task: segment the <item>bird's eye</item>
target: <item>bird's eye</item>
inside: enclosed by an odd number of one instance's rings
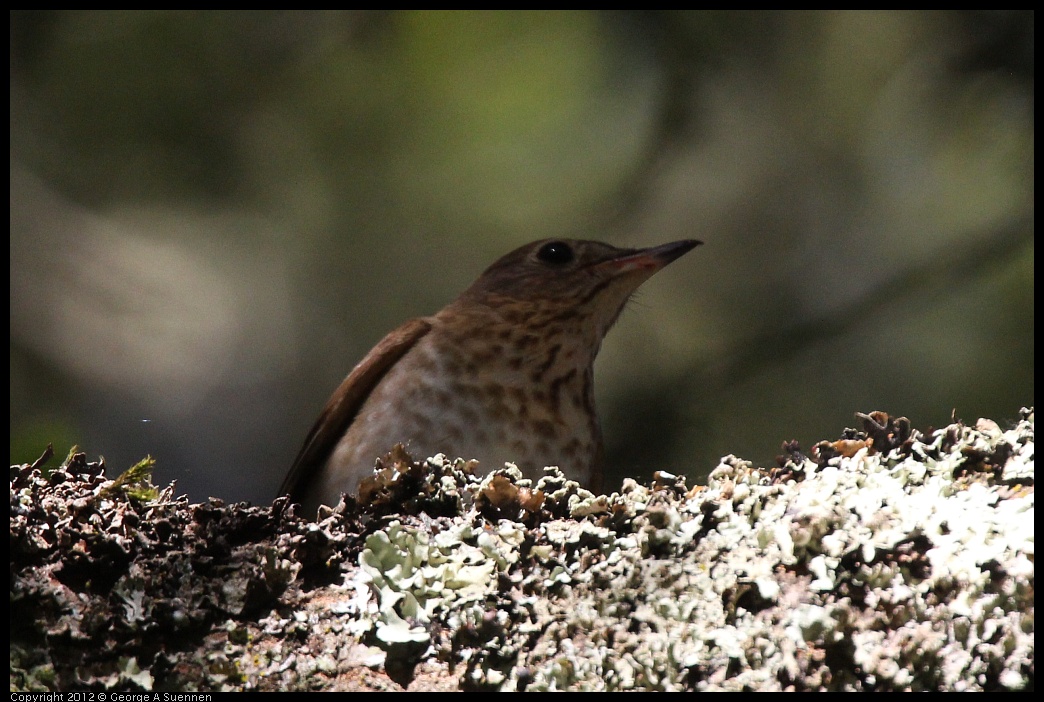
[[[574,257],[574,251],[570,245],[561,241],[553,241],[545,244],[541,247],[537,253],[538,260],[553,265],[564,265],[573,261]]]

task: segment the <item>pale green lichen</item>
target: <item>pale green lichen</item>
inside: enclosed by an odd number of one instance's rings
[[[779,485],[740,460],[725,459],[704,490],[685,503],[652,505],[653,495],[631,485],[631,510],[640,524],[635,537],[619,538],[569,522],[541,525],[547,542],[561,548],[577,547],[586,533],[588,546],[610,555],[577,577],[566,564],[554,565],[542,581],[547,588],[568,583],[571,618],[581,611],[598,610],[585,636],[570,635],[568,666],[559,653],[525,668],[529,690],[582,689],[682,689],[695,671],[712,671],[694,685],[703,689],[782,688],[820,651],[857,642],[848,655],[868,674],[864,681],[825,677],[819,682],[834,689],[875,687],[956,689],[984,684],[987,668],[998,685],[1026,686],[1032,663],[1032,612],[1025,609],[1032,600],[1033,493],[999,496],[1004,486],[979,482],[961,485],[953,480],[968,457],[961,450],[994,450],[1002,439],[1019,448],[1007,462],[1032,462],[1032,421],[1029,417],[1014,434],[968,434],[970,429],[942,451],[944,430],[927,439],[918,459],[895,452],[883,456],[863,450],[820,466],[808,460],[793,467],[805,480]],[[728,603],[728,595],[748,588],[752,583],[763,602],[754,610]],[[939,632],[958,631],[961,616],[985,623],[958,637]],[[969,643],[986,651],[990,641],[989,663],[966,650]],[[855,608],[844,591],[858,589],[865,603]],[[636,608],[613,606],[616,596],[639,603]],[[613,631],[614,646],[606,647],[598,631]],[[921,672],[928,659],[939,664],[929,676]],[[883,636],[878,630],[884,622],[899,629]],[[613,547],[639,545],[641,554]],[[697,540],[707,518],[714,526]],[[803,562],[808,577],[791,571]],[[667,557],[666,561],[640,557],[652,553]],[[518,682],[517,676],[500,685],[507,688]],[[640,634],[627,644],[636,623]],[[619,495],[607,498],[610,509]]]
[[[105,593],[117,625],[110,633],[137,637],[156,620],[176,631],[208,621],[201,612],[220,612],[206,639],[217,642],[205,655],[188,656],[165,648],[166,665],[106,658],[94,670],[77,669],[85,684],[139,690],[150,684],[148,664],[161,671],[197,669],[199,689],[399,689],[433,674],[450,687],[487,690],[1027,690],[1034,682],[1033,413],[1024,410],[1020,423],[1004,432],[991,422],[946,427],[928,436],[899,432],[890,444],[885,415],[875,438],[849,431],[835,449],[807,457],[795,449],[770,470],[725,457],[704,485],[691,488],[675,476],[660,472],[648,486],[626,479],[617,493],[595,496],[552,468],[537,482],[525,480],[513,466],[480,478],[464,463],[439,457],[407,466],[420,485],[417,494],[396,494],[376,512],[348,503],[327,511],[319,523],[305,523],[283,505],[272,510],[281,523],[274,540],[250,542],[257,512],[201,504],[176,523],[193,539],[183,551],[193,560],[171,561],[160,538],[147,566],[135,560]],[[122,519],[149,511],[124,499],[93,501],[100,477],[78,492],[71,473],[58,490],[28,468],[12,481],[12,539],[22,563],[35,563],[51,530],[78,528],[76,507],[104,508],[107,522],[97,530],[98,554],[135,544]],[[56,673],[47,660],[12,642],[12,685],[22,689],[53,689]],[[50,625],[49,642],[86,640],[84,617],[62,616]],[[17,593],[26,602],[55,578],[26,565]],[[228,548],[225,521],[239,524],[234,570],[210,557],[211,549]],[[201,589],[187,587],[209,569],[220,575]],[[69,603],[89,597],[62,587]],[[157,598],[156,582],[170,591]]]
[[[437,613],[480,600],[491,593],[497,570],[502,570],[518,560],[517,548],[521,541],[519,530],[508,522],[495,532],[480,531],[477,535],[469,524],[462,524],[431,537],[425,532],[394,521],[385,528],[369,536],[359,559],[360,568],[355,583],[368,586],[377,600],[377,616],[373,622],[377,638],[386,644],[427,643],[431,635],[427,627]]]

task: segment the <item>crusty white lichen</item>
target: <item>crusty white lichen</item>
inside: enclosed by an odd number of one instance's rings
[[[171,501],[150,505],[96,499],[106,485],[102,477],[43,479],[27,466],[12,474],[12,602],[41,608],[49,648],[41,652],[16,635],[12,639],[12,689],[61,689],[70,679],[98,689],[257,689],[712,690],[1017,690],[1033,688],[1034,427],[1032,410],[1026,410],[1008,431],[988,420],[949,426],[925,436],[881,412],[863,416],[864,430],[848,430],[839,442],[821,442],[807,455],[790,445],[776,467],[765,469],[731,456],[722,459],[703,486],[660,472],[650,486],[627,479],[615,493],[596,496],[552,468],[535,484],[511,466],[481,478],[466,463],[439,456],[417,464],[401,451],[391,453],[371,485],[368,504],[343,503],[314,523],[295,515],[284,500],[266,509]],[[62,558],[46,554],[69,533],[82,540],[76,568],[103,575],[116,546],[127,553],[105,594],[61,574]],[[185,641],[204,631],[198,651]],[[90,643],[104,634],[108,649]],[[73,607],[92,614],[77,621]]]
[[[1033,557],[1032,414],[1007,433],[981,422],[974,428],[955,425],[882,454],[868,446],[820,464],[807,458],[787,468],[800,479],[781,480],[729,456],[713,471],[706,487],[680,498],[676,491],[626,482],[619,494],[591,496],[552,471],[542,487],[569,506],[569,517],[544,522],[530,532],[532,566],[518,573],[513,586],[496,597],[486,589],[487,606],[508,619],[493,651],[474,645],[470,655],[493,662],[472,664],[468,680],[502,689],[554,690],[699,689],[943,689],[1022,688],[1033,678],[1032,607]],[[970,454],[997,454],[1001,443],[1010,445],[999,474],[961,474]],[[432,598],[430,581],[421,588],[427,617],[441,611],[445,622],[454,622],[454,598]],[[454,559],[467,564],[476,556],[465,531],[448,531],[441,557],[454,553],[450,540],[462,535]],[[514,640],[517,655],[505,666],[501,646]],[[403,528],[394,522],[373,545],[384,544]],[[1005,476],[1029,478],[1029,487],[1011,486]],[[413,555],[422,559],[427,547],[419,541]],[[396,601],[379,587],[375,598]],[[530,638],[538,624],[543,635]]]

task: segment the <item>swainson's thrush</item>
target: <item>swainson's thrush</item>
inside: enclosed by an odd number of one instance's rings
[[[603,445],[594,403],[593,364],[602,340],[635,290],[657,271],[702,242],[685,240],[645,249],[621,249],[595,241],[543,240],[522,247],[497,260],[463,294],[433,316],[410,320],[386,336],[348,375],[326,404],[280,489],[311,511],[320,504],[336,505],[341,492],[355,492],[361,479],[371,473],[376,459],[401,442],[414,456],[427,457],[437,453],[477,460],[485,471],[513,462],[530,478],[540,478],[543,466],[556,465],[568,476],[594,490],[601,489]]]

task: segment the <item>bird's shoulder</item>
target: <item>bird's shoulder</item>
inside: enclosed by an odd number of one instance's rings
[[[293,498],[299,498],[309,480],[320,469],[345,433],[369,395],[393,365],[407,353],[422,338],[432,330],[433,318],[415,318],[406,322],[385,336],[348,374],[329,399],[308,435],[303,446],[279,491],[279,495],[289,495]]]

